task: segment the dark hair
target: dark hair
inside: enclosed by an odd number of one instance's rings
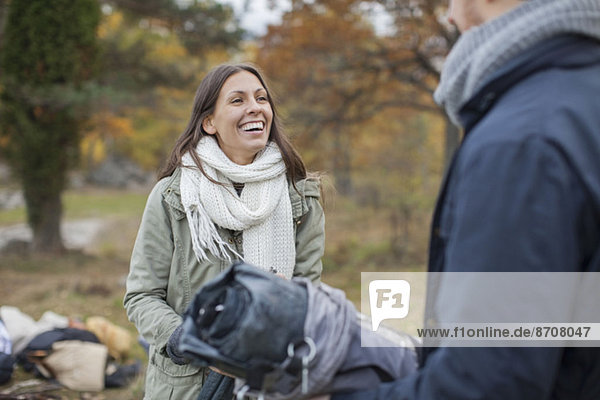
[[[217,99],[222,87],[227,79],[238,72],[245,71],[249,72],[256,76],[267,92],[267,97],[273,111],[273,120],[268,140],[277,144],[280,150],[285,164],[288,178],[295,187],[295,182],[307,176],[306,168],[300,156],[284,133],[280,122],[269,90],[257,67],[247,64],[222,64],[212,69],[204,78],[196,91],[191,118],[185,130],[177,140],[174,148],[165,165],[158,175],[159,179],[172,175],[176,168],[182,165],[182,157],[189,151],[197,167],[206,175],[203,169],[199,158],[194,150],[201,138],[207,135],[202,126],[203,120],[214,112]]]

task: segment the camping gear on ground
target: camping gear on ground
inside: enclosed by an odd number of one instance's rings
[[[11,355],[6,353],[0,352],[0,386],[6,383],[11,379],[14,369],[15,363],[15,359]]]
[[[86,329],[94,333],[98,337],[99,341],[108,347],[109,354],[116,360],[123,360],[131,349],[132,337],[130,333],[125,329],[114,324],[104,317],[98,316],[91,316],[86,319],[85,324]]]
[[[60,383],[73,390],[88,391],[99,391],[106,387],[125,387],[140,373],[141,365],[140,361],[127,365],[120,365],[114,362],[109,362],[109,348],[101,342],[94,333],[84,329],[74,328],[65,328],[63,329],[55,329],[41,333],[32,339],[24,350],[17,355],[17,360],[26,372],[34,372],[39,376],[49,379],[55,379]]]
[[[42,376],[48,377],[37,368],[39,364],[39,360],[50,354],[54,343],[69,340],[74,340],[99,343],[98,339],[93,333],[86,330],[75,328],[58,328],[43,332],[34,337],[21,352],[16,354],[17,361],[23,368],[27,372],[34,372]]]
[[[140,360],[136,360],[132,363],[122,365],[111,362],[108,363],[105,373],[106,373],[104,383],[105,388],[119,388],[128,386],[142,371],[142,363]]]
[[[198,291],[185,314],[179,349],[193,363],[200,366],[212,366],[237,377],[235,391],[240,399],[245,395],[277,400],[309,398],[324,393],[373,387],[381,383],[398,379],[416,370],[417,358],[413,338],[398,332],[384,336],[371,331],[365,318],[359,314],[341,290],[322,284],[316,287],[306,278],[295,278],[289,281],[245,263],[236,263]]]
[[[15,360],[11,355],[12,351],[12,343],[9,335],[2,320],[0,318],[0,385],[4,384],[10,380],[12,376],[14,370]]]
[[[81,391],[100,391],[104,389],[105,377],[105,371],[108,353],[107,347],[103,344],[74,340],[67,340],[53,343],[52,348],[48,355],[42,358],[36,363],[39,371],[47,378],[53,378],[66,387],[72,390]]]
[[[0,320],[0,353],[11,354],[12,352],[12,342],[9,334],[1,318]]]
[[[91,331],[75,328],[59,328],[43,332],[34,337],[17,356],[17,360],[26,372],[34,372],[38,375],[47,379],[55,379],[60,383],[73,390],[90,391],[98,391],[104,389],[104,377],[108,351],[106,347],[100,343],[98,339]]]
[[[69,318],[55,313],[51,311],[46,311],[37,322],[30,316],[22,312],[16,307],[4,305],[0,307],[0,318],[2,319],[11,338],[13,354],[19,354],[35,336],[43,332],[58,328],[67,328],[69,325]]]

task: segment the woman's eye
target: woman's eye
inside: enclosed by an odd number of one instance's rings
[[[242,99],[240,98],[234,98],[236,99],[232,99],[231,102],[232,103],[241,103],[242,101]]]
[[[268,101],[267,97],[265,96],[259,96],[258,98],[257,96],[257,101],[259,101],[263,102]]]

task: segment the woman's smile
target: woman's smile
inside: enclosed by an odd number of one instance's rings
[[[219,145],[230,160],[240,165],[246,165],[251,163],[258,152],[265,147],[269,139],[273,117],[273,113],[266,90],[255,75],[247,71],[240,71],[230,76],[225,82],[219,93],[214,112],[203,121],[204,130],[209,134],[215,135]]]

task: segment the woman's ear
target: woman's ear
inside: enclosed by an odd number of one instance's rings
[[[207,116],[202,122],[202,126],[205,132],[212,135],[216,133],[217,132],[216,128],[213,123],[212,120],[211,116]]]

